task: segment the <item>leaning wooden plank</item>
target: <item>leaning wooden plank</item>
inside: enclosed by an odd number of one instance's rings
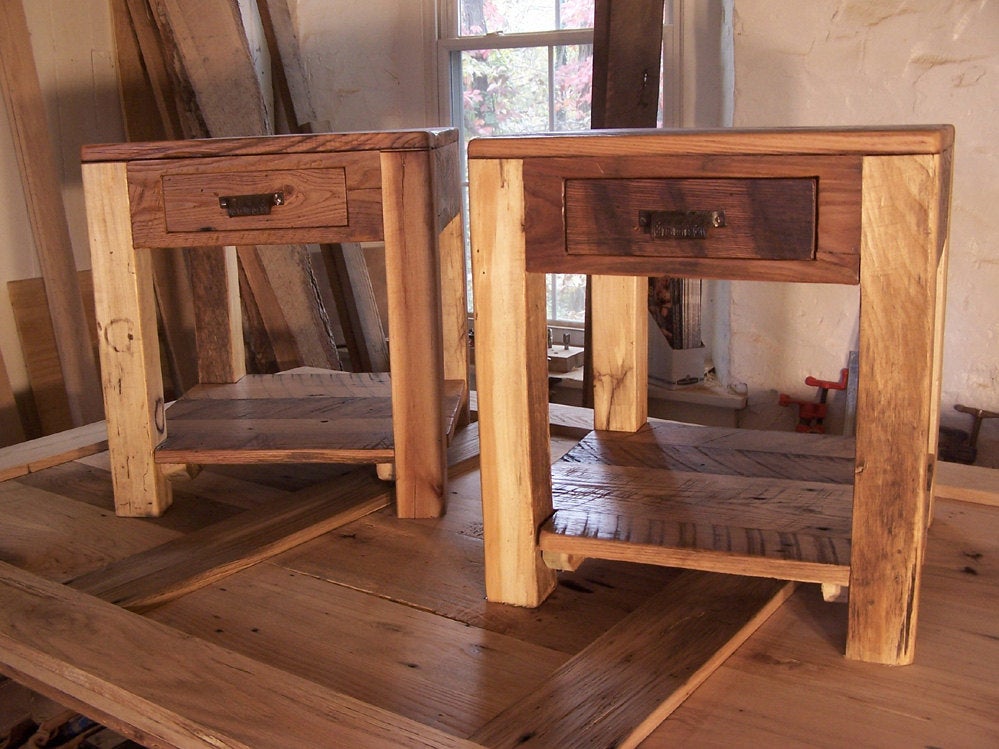
[[[0,450],[0,481],[2,481],[32,473],[82,457],[98,453],[107,449],[107,433],[105,421],[102,421],[24,442]]]
[[[338,313],[353,371],[385,372],[389,370],[388,347],[366,261],[361,246],[355,242],[321,246],[321,254],[329,282],[334,294]]]
[[[174,65],[173,72],[179,89],[190,88],[196,98],[196,109],[206,129],[194,135],[215,137],[268,135],[273,133],[236,2],[181,2],[177,0],[150,0],[160,35]],[[317,284],[306,247],[284,245],[264,248],[240,248],[240,261],[245,267],[249,256],[255,255],[254,267],[258,272],[245,274],[270,339],[290,352],[282,359],[282,368],[304,364],[339,368],[339,362],[326,313],[316,292]]]
[[[0,670],[13,678],[84,713],[139,742],[157,747],[295,747],[325,745],[360,747],[409,746],[468,747],[470,743],[266,665],[5,564],[0,564]]]
[[[124,559],[101,570],[75,579],[68,585],[134,611],[144,611],[214,582],[388,505],[392,499],[392,490],[368,472],[359,471],[284,497],[275,498],[265,504],[140,554]],[[448,454],[452,478],[475,467],[478,447],[476,431],[470,426],[460,433]]]
[[[10,281],[7,285],[10,302],[37,415],[42,435],[54,434],[74,426],[58,352],[58,344],[51,317],[44,279],[37,277]],[[76,273],[83,300],[91,344],[96,352],[96,324],[94,316],[93,287],[91,270]]]
[[[257,0],[256,4],[270,55],[273,81],[279,112],[283,112],[288,132],[309,132],[316,118],[301,60],[298,41],[287,0]]]
[[[76,269],[54,147],[50,139],[44,103],[30,41],[30,35],[21,0],[1,0],[0,5],[0,80],[13,134],[13,139],[38,260],[48,291],[47,297],[73,425],[80,426],[103,418],[102,394],[95,356],[91,347],[83,300],[77,282]]]
[[[15,397],[13,392],[4,360],[0,351],[0,446],[11,445],[23,441],[25,436]]]
[[[936,462],[935,499],[950,499],[999,506],[999,470],[992,468],[940,461]]]
[[[556,671],[541,688],[500,714],[470,737],[473,741],[495,748],[578,746],[611,747],[635,747],[741,645],[794,592],[794,583],[685,571],[677,579]]]
[[[128,141],[150,141],[180,138],[181,129],[170,82],[162,58],[157,31],[144,0],[112,0],[110,6],[115,43],[123,121]],[[154,283],[167,365],[176,393],[182,393],[197,382],[197,356],[194,337],[195,321],[194,308],[183,249],[173,248],[158,251],[153,255]]]
[[[389,370],[388,348],[366,262],[360,245],[355,243],[321,245],[320,252],[337,308],[337,312],[353,371],[382,372]],[[272,75],[276,102],[276,119],[283,115],[284,132],[298,133],[311,132],[316,117],[306,81],[293,21],[286,0],[257,0],[257,5],[271,60]]]

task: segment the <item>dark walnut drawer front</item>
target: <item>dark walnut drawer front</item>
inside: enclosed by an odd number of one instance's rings
[[[629,156],[608,157],[533,157],[523,160],[525,207],[526,269],[533,272],[697,277],[857,284],[858,280],[861,215],[861,160],[854,156],[743,155]]]
[[[816,241],[816,179],[691,179],[570,179],[565,181],[566,250],[569,255],[628,255],[671,258],[688,257],[740,259],[809,260],[814,256]]]
[[[378,153],[284,154],[278,163],[273,156],[247,156],[132,163],[129,168],[133,229],[135,244],[155,247],[230,244],[277,244],[302,242],[375,241],[382,239],[380,168]]]

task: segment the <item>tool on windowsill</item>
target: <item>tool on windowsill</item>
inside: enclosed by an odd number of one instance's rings
[[[977,457],[977,442],[982,423],[986,418],[999,418],[999,413],[971,407],[961,404],[956,404],[953,409],[973,416],[972,430],[966,431],[950,427],[941,427],[938,452],[941,460],[966,464],[973,464]]]
[[[818,387],[818,401],[806,401],[795,399],[788,395],[783,393],[779,395],[779,402],[780,406],[796,405],[798,409],[798,422],[794,431],[805,433],[825,433],[824,419],[827,413],[827,402],[829,390],[846,390],[849,370],[845,367],[840,374],[840,378],[838,382],[820,380],[810,376],[805,378],[805,384],[810,387]]]

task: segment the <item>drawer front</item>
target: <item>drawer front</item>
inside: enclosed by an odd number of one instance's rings
[[[136,246],[159,247],[376,241],[383,239],[380,156],[376,151],[351,153],[254,155],[133,162],[128,168],[133,237]]]
[[[533,157],[522,160],[526,268],[530,272],[662,276],[856,284],[859,278],[862,159],[852,155],[687,154],[649,155],[613,153],[613,138],[606,138],[607,154],[588,157]]]
[[[313,169],[295,169],[164,175],[162,183],[166,228],[167,232],[189,232],[302,227],[347,226],[348,218],[345,169],[341,168]]]
[[[729,179],[568,179],[565,183],[565,216],[566,252],[570,255],[638,256],[654,258],[676,258],[689,257],[726,259],[809,260],[814,257],[816,245],[816,180],[807,178]]]

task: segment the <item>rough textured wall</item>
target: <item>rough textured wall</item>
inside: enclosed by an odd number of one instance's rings
[[[965,429],[969,418],[951,410],[955,402],[999,411],[999,211],[999,126],[999,2],[992,0],[734,0],[735,91],[734,124],[738,126],[854,125],[952,123],[957,130],[942,411],[945,421]],[[834,380],[849,348],[856,348],[856,288],[732,284],[731,377],[755,388],[795,389],[803,395],[810,391],[800,384],[806,374]],[[985,423],[981,439],[995,454],[999,419]]]
[[[299,35],[304,66],[319,120],[327,120],[336,131],[395,129],[431,126],[436,124],[435,51],[434,41],[435,21],[433,0],[342,0],[332,3],[321,0],[298,0],[290,4]]]

